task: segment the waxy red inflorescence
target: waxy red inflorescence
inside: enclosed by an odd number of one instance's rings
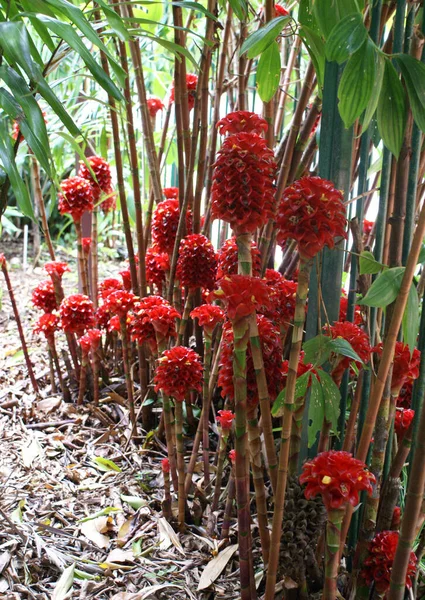
[[[161,462],[162,471],[165,473],[169,473],[170,471],[170,466],[169,459],[167,458],[163,458]]]
[[[120,277],[121,276],[123,284],[124,289],[128,292],[131,291],[132,287],[131,276],[131,272],[129,268],[127,268],[119,272]]]
[[[289,12],[286,8],[279,4],[275,4],[274,8],[275,10],[276,17],[285,16],[289,16],[290,13]]]
[[[163,338],[165,342],[171,337],[176,337],[176,319],[180,318],[180,314],[166,300],[159,296],[149,296],[136,303],[130,317],[130,322],[129,324],[131,337],[139,343],[147,342],[153,353],[157,354],[157,337]]]
[[[293,320],[295,311],[297,283],[293,281],[285,279],[280,273],[272,269],[267,269],[264,280],[268,286],[269,290],[269,307],[260,308],[259,312],[263,314],[268,318],[276,325],[280,327],[288,327]]]
[[[93,327],[95,323],[94,310],[93,304],[89,297],[82,294],[74,294],[63,299],[59,308],[62,328],[66,333],[74,333],[80,336]]]
[[[313,368],[313,364],[309,363],[304,364],[304,351],[301,351],[297,371],[297,378],[301,377],[301,376],[310,371],[312,375],[313,374],[317,375],[317,371]],[[282,363],[282,371],[283,379],[282,388],[286,387],[287,377],[289,369],[289,360],[284,360]],[[308,379],[307,387],[311,387],[311,375]]]
[[[49,279],[43,281],[36,286],[32,292],[32,301],[33,305],[46,313],[51,313],[58,308],[53,282]]]
[[[363,462],[355,458],[348,452],[331,450],[319,454],[313,459],[305,462],[300,479],[300,484],[307,484],[304,492],[307,499],[321,495],[327,510],[338,509],[348,504],[355,506],[359,503],[359,492],[363,491],[372,492],[372,484],[375,480],[374,475],[367,470]]]
[[[222,429],[227,431],[231,429],[233,420],[235,419],[235,414],[228,410],[218,410],[217,415],[216,419],[218,423],[219,422]]]
[[[188,96],[188,106],[189,110],[193,109],[195,102],[196,89],[198,80],[198,75],[188,73],[186,76],[186,84]],[[175,101],[175,95],[174,82],[172,85],[170,96],[170,101],[173,102]],[[182,92],[183,94],[183,89]]]
[[[348,304],[348,297],[343,293],[340,301],[339,322],[346,321],[347,316]],[[361,325],[363,322],[363,317],[361,311],[361,307],[358,305],[354,305],[354,325]]]
[[[268,129],[267,121],[261,116],[255,113],[248,111],[236,111],[227,114],[225,117],[218,121],[217,128],[221,135],[230,134],[232,135],[243,132],[248,133],[254,133],[260,135]]]
[[[53,261],[45,263],[44,268],[47,273],[53,278],[53,277],[57,276],[59,280],[61,280],[65,272],[70,272],[71,270],[67,263],[58,261]]]
[[[415,411],[411,409],[397,409],[395,415],[394,429],[398,437],[399,442],[403,439],[413,420],[415,413]]]
[[[223,310],[219,307],[215,305],[209,304],[204,304],[197,307],[191,311],[190,316],[193,318],[197,318],[200,326],[207,332],[210,336],[217,324],[223,322],[225,318],[225,314]]]
[[[54,334],[59,328],[60,323],[59,318],[56,314],[50,313],[45,313],[39,317],[34,328],[34,333],[43,334],[47,340],[51,340],[53,338]]]
[[[154,247],[152,247],[147,249],[145,257],[146,275],[146,281],[151,285],[156,285],[161,291],[162,286],[166,279],[166,273],[170,268],[170,264],[169,255],[164,252],[160,252]]]
[[[177,263],[176,277],[182,286],[186,286],[190,289],[201,288],[212,290],[215,285],[217,269],[217,256],[210,240],[205,236],[201,234],[191,234],[181,240],[179,250],[179,255]]]
[[[343,201],[343,195],[341,191],[337,190],[331,182],[318,177],[304,177],[285,189],[279,206],[277,219],[278,237],[279,244],[291,238],[298,243],[299,252],[302,258],[311,259],[326,246],[330,248],[334,247],[334,237],[346,237],[345,229],[346,225],[345,207]]]
[[[325,332],[330,333],[330,336],[334,339],[341,338],[347,341],[362,361],[366,364],[369,360],[371,352],[371,348],[368,334],[358,326],[348,321],[343,322],[335,322],[332,326],[324,328]],[[334,377],[337,378],[348,368],[353,361],[351,358],[338,355],[339,359],[332,372]],[[356,360],[356,365],[359,369],[362,365]]]
[[[375,222],[364,219],[363,222],[363,232],[366,237],[368,237],[372,231],[374,224],[374,223]]]
[[[269,298],[270,289],[264,281],[257,278],[245,275],[232,275],[222,278],[219,282],[220,288],[211,293],[213,297],[224,302],[227,314],[230,319],[235,321],[254,312],[259,307],[267,307],[270,305]]]
[[[86,180],[92,185],[94,200],[98,201],[103,193],[106,194],[111,192],[112,184],[111,168],[107,161],[98,156],[93,156],[86,158],[95,176],[95,179],[84,161],[80,161],[80,167],[78,175]]]
[[[90,237],[84,237],[81,239],[82,247],[83,251],[85,255],[88,255],[90,252],[91,247],[92,243],[92,238]]]
[[[221,279],[223,276],[238,274],[238,249],[236,239],[237,238],[233,237],[224,242],[217,255],[218,260],[217,279]],[[261,272],[261,255],[256,243],[252,240],[251,245],[252,271],[253,276],[258,277]]]
[[[156,392],[160,390],[164,393],[178,401],[182,402],[190,390],[201,391],[203,367],[199,356],[195,351],[183,346],[175,346],[174,348],[164,351],[159,359],[154,379],[155,387]]]
[[[419,371],[421,352],[415,347],[411,353],[408,345],[403,343],[404,342],[396,341],[393,363],[393,367],[391,383],[391,393],[393,396],[397,396],[403,386],[407,381],[417,379],[419,375]],[[380,357],[382,354],[383,344],[382,342],[372,349],[372,352],[376,352]]]
[[[58,196],[59,201],[58,204],[59,212],[63,214],[67,213],[71,215],[75,222],[80,221],[83,214],[87,211],[92,211],[94,206],[94,195],[93,188],[88,180],[79,176],[75,176],[65,180],[60,184],[61,192]]]
[[[165,252],[169,254],[173,252],[180,214],[179,200],[175,199],[169,199],[158,203],[153,214],[152,223],[152,239],[153,243],[157,248],[159,252]],[[189,233],[192,228],[192,216],[189,210],[186,217],[186,228]]]
[[[105,309],[109,311],[113,315],[117,315],[121,319],[126,317],[128,313],[133,307],[135,303],[136,299],[135,295],[131,292],[124,290],[120,290],[111,292],[104,300]]]
[[[146,104],[147,103],[148,110],[151,117],[155,119],[156,115],[159,111],[164,109],[164,105],[162,101],[158,98],[157,97],[153,97],[148,99],[147,98]]]
[[[178,199],[179,195],[179,188],[177,187],[166,187],[168,188],[163,188],[163,193],[166,199]]]
[[[110,295],[114,291],[123,290],[123,285],[119,280],[115,278],[107,278],[101,282],[100,281],[99,287],[99,291],[101,298],[105,300],[109,294]]]
[[[95,351],[99,348],[102,334],[99,329],[90,329],[88,332],[79,338],[79,343],[81,347],[83,354],[88,355],[91,350]]]

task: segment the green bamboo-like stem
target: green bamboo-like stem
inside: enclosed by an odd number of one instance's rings
[[[216,473],[216,477],[213,500],[211,506],[211,510],[214,511],[218,509],[218,504],[221,491],[221,486],[224,463],[226,456],[227,445],[230,429],[221,429],[221,432],[219,441],[218,456]]]
[[[316,453],[320,453],[329,450],[331,427],[331,422],[324,418],[320,434],[318,448]],[[335,369],[331,374],[334,381],[338,388],[340,388],[342,379],[343,373],[338,374],[338,376],[335,375]],[[343,358],[339,359],[343,361]]]
[[[120,329],[122,345],[122,352],[127,395],[128,399],[128,404],[132,429],[131,437],[137,434],[137,424],[134,403],[133,385],[130,360],[126,316],[120,316]]]
[[[79,388],[78,398],[77,401],[77,405],[80,406],[83,404],[84,396],[86,390],[87,372],[88,360],[86,355],[83,355],[81,363],[80,373]]]
[[[352,400],[349,418],[347,422],[345,434],[342,449],[344,451],[352,453],[354,444],[355,436],[355,427],[359,410],[360,402],[362,395],[363,383],[365,374],[365,370],[361,370],[358,377],[354,394],[353,400]]]
[[[48,351],[49,363],[50,379],[51,389],[51,393],[55,395],[57,393],[57,389],[55,379],[55,373],[53,359],[50,349],[49,344],[47,349]]]
[[[93,371],[93,402],[94,406],[98,406],[99,402],[99,380],[100,368],[99,370],[100,363],[99,350],[91,350],[91,359]]]
[[[79,274],[81,283],[82,293],[87,296],[90,296],[89,291],[86,266],[82,244],[82,229],[80,220],[74,221],[77,237],[77,248],[78,256]]]
[[[228,488],[226,503],[224,513],[222,526],[220,538],[225,539],[229,537],[231,514],[236,491],[235,486],[235,468],[232,464]]]
[[[325,579],[322,600],[335,600],[338,596],[337,579],[339,564],[339,551],[342,521],[344,516],[344,509],[328,509],[328,518],[326,528],[326,542],[325,565]]]
[[[178,482],[178,519],[179,529],[182,533],[185,529],[185,509],[186,505],[185,486],[185,469],[184,454],[183,431],[183,417],[182,402],[176,400],[174,403],[175,413],[175,434],[177,450],[177,460]]]
[[[177,345],[181,345],[183,338],[187,325],[192,307],[193,300],[195,289],[190,289],[187,293],[183,312],[178,331]]]
[[[50,234],[46,212],[44,203],[40,177],[40,170],[38,162],[31,149],[28,147],[28,151],[32,159],[31,162],[31,169],[34,192],[34,198],[39,210],[43,233],[51,260],[54,261],[56,260],[53,246]]]
[[[291,430],[289,463],[288,470],[290,476],[296,475],[298,472],[298,465],[300,452],[302,441],[302,436],[301,438],[304,412],[305,408],[305,398],[299,398],[295,404],[295,409],[293,414],[293,418]]]
[[[276,582],[282,526],[290,449],[290,441],[295,395],[295,387],[303,335],[303,331],[305,319],[305,309],[309,285],[309,280],[312,262],[301,257],[298,281],[291,349],[289,361],[285,403],[282,424],[282,429],[276,493],[275,498],[275,509],[273,515],[270,558],[266,584],[265,600],[273,600]]]

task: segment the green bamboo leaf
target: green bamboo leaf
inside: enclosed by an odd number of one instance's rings
[[[93,462],[97,468],[101,471],[110,471],[121,472],[121,468],[114,462],[112,460],[101,457],[94,457]]]
[[[172,2],[172,6],[179,6],[183,8],[194,10],[200,12],[214,21],[218,21],[217,17],[215,16],[199,3],[194,1],[188,0],[184,0],[180,2],[178,1]]]
[[[0,136],[0,161],[9,178],[11,186],[16,198],[17,203],[22,213],[33,220],[35,220],[33,209],[27,187],[26,186],[19,173],[16,163],[10,136],[5,131],[4,130]]]
[[[363,362],[358,355],[354,350],[351,345],[348,341],[341,337],[330,339],[329,343],[329,347],[333,353],[350,358],[355,361],[363,364]]]
[[[303,344],[304,356],[304,363],[306,364],[311,363],[315,365],[319,366],[328,360],[331,353],[331,350],[329,346],[330,338],[327,336],[320,334],[319,335],[307,341]]]
[[[425,64],[419,61],[410,55],[398,54],[395,59],[403,76],[410,102],[410,105],[414,119],[421,131],[425,132]]]
[[[121,508],[113,507],[107,507],[98,511],[88,516],[78,520],[77,523],[83,523],[98,518],[98,517],[108,515],[115,512],[121,512],[122,510]]]
[[[375,260],[373,253],[369,251],[364,251],[360,254],[359,261],[359,267],[360,275],[367,274],[376,274],[378,273],[387,266]]]
[[[327,39],[338,22],[350,14],[360,12],[360,7],[356,0],[315,0],[313,6],[313,13],[324,38]]]
[[[408,345],[411,352],[412,353],[415,347],[418,333],[419,307],[419,303],[418,294],[415,285],[412,283],[410,288],[406,307],[403,315],[402,324],[402,334],[404,343]]]
[[[297,378],[295,386],[295,400],[305,397],[310,377],[311,377],[311,372],[309,371]],[[273,405],[272,410],[272,415],[275,417],[281,417],[283,414],[286,396],[286,387],[279,393]]]
[[[115,10],[114,10],[103,0],[97,0],[97,2],[101,7],[110,27],[117,35],[122,41],[128,41],[130,36],[129,35],[126,27],[123,20],[120,17]]]
[[[318,434],[322,427],[325,414],[323,393],[322,386],[314,373],[311,379],[311,389],[308,413],[309,424],[308,431],[308,446],[311,447],[314,443]]]
[[[404,275],[405,267],[396,267],[384,270],[372,284],[364,298],[357,303],[373,307],[384,308],[393,302],[394,302],[400,290],[402,280]]]
[[[339,106],[339,112],[346,128],[349,128],[362,113],[368,104],[372,94],[376,73],[376,47],[370,40],[366,40],[363,44],[360,49],[355,52],[348,61],[345,67],[338,90]]]
[[[72,586],[73,585],[75,569],[75,562],[63,571],[63,572],[56,584],[51,597],[54,600],[64,600],[68,597],[68,593]]]
[[[377,121],[379,133],[386,147],[398,158],[403,139],[406,121],[406,111],[405,94],[398,75],[393,65],[389,59],[385,59],[385,70],[377,110]]]
[[[242,46],[240,53],[241,54],[247,53],[248,58],[254,58],[266,50],[278,36],[291,18],[290,16],[282,16],[273,19],[264,26],[251,34],[245,41]]]
[[[279,86],[281,63],[278,43],[275,40],[261,55],[258,63],[256,80],[259,96],[263,102],[269,102],[275,94]]]
[[[362,46],[367,38],[368,33],[363,21],[363,16],[359,13],[351,13],[334,26],[326,43],[326,56],[329,61],[335,61],[340,64],[345,61]]]
[[[229,0],[229,3],[233,11],[239,20],[244,21],[247,15],[247,4],[245,0]]]
[[[62,103],[44,79],[40,76],[36,83],[36,89],[49,105],[50,107],[56,114],[71,134],[77,137],[82,135],[79,129],[72,118],[65,109]]]
[[[324,413],[325,419],[331,423],[332,431],[336,434],[338,434],[338,420],[340,412],[340,404],[341,396],[340,391],[330,375],[323,370],[319,370],[318,372],[322,389],[324,404]]]
[[[157,43],[165,48],[180,59],[179,55],[183,55],[193,64],[195,68],[198,68],[198,65],[192,54],[190,53],[188,49],[177,44],[164,39],[158,36],[154,35],[146,34],[146,37],[153,40]]]
[[[307,26],[302,26],[299,31],[300,36],[309,54],[314,66],[319,86],[320,91],[323,87],[324,82],[325,60],[325,45],[321,36],[313,29]]]
[[[377,52],[376,55],[376,73],[371,96],[370,100],[366,108],[364,116],[362,123],[362,130],[366,131],[376,111],[381,93],[383,78],[385,70],[385,60],[381,53]],[[376,120],[375,123],[376,126]]]
[[[30,40],[28,33],[23,22],[15,22],[8,21],[0,23],[0,45],[9,64],[14,66],[15,63],[21,66],[30,78],[36,79],[39,73],[39,66],[33,60],[31,55]]]
[[[301,26],[305,26],[313,30],[317,33],[319,33],[319,28],[316,20],[314,16],[312,4],[312,0],[300,0],[299,4],[298,13],[298,21]]]

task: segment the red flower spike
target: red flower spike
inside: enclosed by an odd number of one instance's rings
[[[410,408],[412,399],[413,389],[413,380],[407,380],[402,387],[396,402],[396,406],[399,408]]]
[[[96,178],[93,178],[92,174],[84,162],[85,161],[80,161],[80,167],[78,175],[88,181],[91,185],[93,189],[93,194],[95,202],[98,201],[103,193],[109,193],[111,189],[112,181],[111,169],[109,164],[101,157],[97,156],[90,156],[87,160]]]
[[[157,248],[159,252],[165,252],[172,255],[174,247],[175,240],[180,214],[179,200],[175,199],[171,199],[159,202],[153,214],[152,223],[152,239],[153,243]],[[192,229],[192,215],[189,210],[186,217],[186,228],[189,233]]]
[[[2,268],[6,266],[6,259],[4,253],[0,253],[0,268]]]
[[[245,275],[233,275],[223,278],[219,281],[220,289],[212,292],[212,296],[217,299],[222,300],[225,304],[228,316],[232,320],[237,320],[250,314],[254,313],[257,307],[262,306],[268,307],[270,305],[269,298],[269,288],[265,282],[257,278]]]
[[[207,333],[211,335],[216,326],[220,323],[224,321],[225,317],[224,311],[219,307],[215,305],[209,304],[204,304],[199,306],[192,310],[190,314],[191,318],[197,318],[200,326],[204,328]]]
[[[59,201],[58,204],[59,211],[61,214],[70,213],[75,222],[79,222],[84,212],[93,210],[94,206],[94,195],[93,188],[87,179],[77,176],[66,179],[60,184],[61,192],[58,196]]]
[[[188,106],[189,110],[193,109],[195,103],[196,89],[198,80],[198,76],[194,74],[186,74],[186,83],[188,95]],[[175,98],[174,82],[171,87],[170,100],[172,102],[174,102]]]
[[[90,252],[92,242],[92,238],[90,237],[83,237],[81,241],[82,245],[82,248],[85,255],[88,255]]]
[[[164,109],[164,105],[162,101],[158,98],[157,97],[153,97],[148,99],[147,100],[147,105],[149,113],[152,118],[155,118],[157,113],[162,110]]]
[[[257,322],[262,353],[265,371],[267,375],[268,387],[268,391],[271,399],[274,400],[283,387],[284,375],[282,368],[282,344],[279,330],[265,317],[261,315],[257,315]],[[228,397],[232,402],[234,398],[233,365],[233,355],[234,351],[233,340],[233,333],[231,325],[228,321],[223,328],[223,332],[222,353],[220,359],[220,368],[218,378],[218,384],[221,388],[221,394],[223,398]],[[254,406],[259,402],[255,370],[253,365],[251,349],[248,346],[247,353],[247,391],[248,405]]]
[[[104,214],[108,214],[110,212],[114,211],[116,208],[117,199],[117,195],[116,192],[114,192],[112,188],[105,192],[105,196],[103,200],[101,201],[100,208]]]
[[[401,389],[408,380],[413,380],[417,379],[419,375],[419,370],[421,353],[416,347],[413,351],[412,356],[408,345],[397,340],[395,348],[391,386],[391,394],[394,396],[398,396]],[[382,355],[383,343],[381,342],[380,344],[372,349],[372,352],[376,352],[380,356]]]
[[[164,299],[158,296],[149,296],[140,300],[140,302],[136,303],[130,318],[130,331],[132,339],[139,343],[148,342],[152,352],[156,354],[157,350],[157,334],[166,340],[176,336],[176,319],[182,316]]]
[[[293,321],[295,310],[297,283],[293,281],[285,279],[280,273],[272,269],[267,269],[265,275],[265,280],[269,289],[269,307],[260,308],[260,312],[272,321],[277,326],[287,327]]]
[[[107,330],[108,328],[109,322],[112,316],[109,311],[105,306],[103,303],[101,306],[99,306],[96,312],[95,319],[99,328],[100,329]]]
[[[193,390],[200,392],[201,388],[203,369],[199,355],[194,351],[188,348],[181,346],[175,346],[174,348],[164,351],[159,359],[154,379],[155,387],[156,392],[160,390],[177,401],[183,402],[188,391]]]
[[[90,350],[96,351],[99,348],[102,334],[99,329],[90,329],[86,334],[79,339],[79,342],[83,352],[86,356]]]
[[[214,289],[217,269],[217,256],[210,240],[202,234],[190,234],[180,241],[179,254],[177,263],[176,276],[182,286],[186,286],[190,289],[194,289],[202,287],[210,290]]]
[[[127,313],[133,308],[136,298],[132,292],[122,290],[120,291],[115,291],[108,295],[104,302],[105,307],[111,314],[116,315],[120,318],[126,317]]]
[[[230,460],[233,466],[235,464],[236,458],[236,452],[233,448],[232,450],[230,450],[228,455]]]
[[[131,273],[129,268],[121,271],[119,273],[122,279],[124,288],[127,292],[131,291],[132,287],[131,278]]]
[[[275,4],[274,8],[276,17],[285,16],[289,16],[290,13],[289,12],[286,8],[279,4]]]
[[[36,286],[32,292],[32,302],[34,307],[38,308],[46,313],[51,313],[58,308],[53,282],[49,279],[41,282]]]
[[[311,259],[326,246],[330,248],[334,248],[334,237],[346,237],[345,229],[346,225],[345,209],[342,192],[336,189],[331,182],[319,177],[305,177],[295,182],[284,191],[278,211],[277,223],[278,233],[277,239],[279,244],[289,238],[297,241],[300,255],[307,259]]]
[[[375,223],[372,221],[371,221],[364,219],[363,222],[363,232],[365,237],[369,237],[370,233],[371,234],[373,227]]]
[[[252,232],[266,223],[274,215],[274,190],[273,183],[276,171],[276,165],[273,152],[268,147],[266,141],[255,133],[239,133],[227,137],[223,143],[214,166],[212,187],[211,191],[212,215],[213,219],[221,219],[230,224],[236,235],[243,233]]]
[[[303,464],[303,471],[299,479],[301,484],[307,484],[304,493],[307,500],[320,494],[327,510],[337,509],[349,504],[356,506],[359,502],[359,492],[364,490],[371,494],[372,485],[375,481],[374,475],[367,470],[363,462],[355,458],[348,452],[331,450],[319,454],[313,459]]]
[[[402,409],[400,410],[396,410],[395,417],[394,428],[396,433],[398,437],[399,443],[403,439],[413,420],[415,413],[415,411],[411,409]]]
[[[223,430],[229,431],[231,429],[233,420],[235,419],[235,414],[228,410],[219,410],[216,418],[217,422],[219,422],[222,429]]]
[[[220,249],[217,256],[218,260],[217,279],[220,279],[225,276],[236,274],[238,273],[238,249],[235,236],[224,242],[223,246]],[[251,244],[252,270],[252,275],[255,277],[259,277],[261,273],[261,255],[256,243],[252,241]]]
[[[75,294],[63,299],[59,308],[62,328],[67,333],[74,333],[81,337],[88,329],[92,329],[95,323],[93,303],[88,297],[82,294]]]
[[[383,531],[378,533],[369,545],[369,556],[365,559],[363,569],[361,574],[369,587],[373,582],[375,585],[375,590],[380,594],[384,594],[389,590],[391,577],[391,573],[400,534],[396,531]],[[412,585],[412,579],[415,575],[417,560],[415,554],[411,551],[408,565],[405,584],[410,589]]]
[[[59,328],[59,317],[55,314],[49,313],[45,313],[39,317],[33,331],[38,334],[43,334],[47,340],[52,339],[55,333]]]
[[[85,357],[87,357],[90,351],[91,347],[91,343],[90,338],[86,335],[88,334],[85,334],[79,338],[78,342],[81,348],[82,354]]]
[[[99,291],[101,298],[105,300],[108,296],[110,294],[115,291],[123,290],[123,285],[118,279],[114,278],[107,278],[99,284]]]
[[[348,298],[344,293],[341,297],[340,303],[339,322],[346,321],[348,305]],[[354,325],[361,325],[363,322],[363,318],[360,305],[355,305],[354,310]]]
[[[108,324],[107,328],[109,332],[118,332],[118,334],[121,330],[121,327],[120,320],[118,315],[114,315],[116,316],[111,317],[108,323]]]
[[[56,261],[53,261],[45,263],[44,268],[47,273],[52,277],[57,276],[61,280],[65,272],[70,272],[71,270],[66,262],[62,262]]]
[[[330,335],[333,339],[342,338],[349,342],[364,364],[368,362],[370,358],[371,348],[368,334],[359,327],[351,322],[346,321],[344,322],[335,322],[334,325],[324,329],[329,331]],[[341,359],[333,370],[333,375],[336,379],[343,374],[344,370],[350,366],[352,359],[345,357]],[[361,368],[361,363],[356,362],[357,367]]]
[[[163,458],[161,462],[162,471],[165,473],[169,473],[170,471],[170,466],[169,459],[167,458]]]
[[[177,187],[170,187],[166,188],[163,188],[163,193],[166,199],[178,199],[179,195],[179,188]]]
[[[146,251],[145,259],[146,271],[146,280],[151,285],[156,285],[161,290],[166,278],[166,273],[170,268],[169,254],[162,252],[158,252],[156,248],[152,247]]]
[[[217,128],[220,135],[242,133],[254,133],[260,135],[268,130],[268,125],[266,120],[261,116],[255,113],[247,111],[236,111],[227,114],[226,117],[217,122]]]

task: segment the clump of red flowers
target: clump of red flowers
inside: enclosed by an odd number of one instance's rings
[[[304,351],[301,351],[297,371],[297,378],[301,377],[301,376],[310,371],[312,375],[313,374],[317,374],[316,370],[313,368],[313,364],[309,363],[305,364],[304,361]],[[289,360],[284,360],[282,363],[282,388],[286,387],[288,371],[289,371]],[[311,383],[311,375],[308,381],[307,387],[310,387]]]
[[[180,318],[180,314],[165,300],[161,297],[157,296],[149,296],[136,303],[130,317],[130,321],[129,326],[132,339],[140,343],[147,342],[153,353],[157,354],[157,338],[162,338],[165,342],[171,337],[176,337],[176,319]]]
[[[394,428],[400,442],[404,437],[412,422],[415,414],[415,411],[411,409],[397,409],[395,415]]]
[[[369,545],[369,556],[365,559],[362,574],[362,575],[368,586],[374,583],[376,591],[380,594],[384,594],[389,590],[391,577],[391,573],[400,534],[396,531],[383,531],[378,533]],[[416,555],[411,551],[407,569],[405,585],[410,589],[412,585],[412,577],[414,577],[416,568]]]
[[[98,201],[103,193],[109,193],[111,190],[112,182],[112,178],[110,166],[102,157],[96,156],[92,156],[86,159],[95,177],[94,177],[84,161],[80,161],[79,176],[87,180],[92,185],[94,200]]]
[[[273,183],[275,176],[276,166],[274,155],[263,138],[256,134],[243,132],[228,136],[223,143],[214,166],[213,179],[211,191],[212,217],[216,219],[221,219],[230,224],[236,235],[241,233],[252,232],[263,225],[273,216],[274,208],[274,192]]]
[[[34,333],[43,334],[47,340],[51,340],[53,338],[54,334],[59,328],[59,317],[55,314],[49,313],[45,313],[39,317],[36,324],[34,328]]]
[[[277,220],[278,238],[279,244],[289,238],[297,241],[300,256],[310,260],[325,247],[334,248],[334,237],[346,237],[345,229],[346,223],[345,209],[342,192],[334,187],[333,183],[319,177],[305,177],[295,182],[284,191],[279,207]]]
[[[197,307],[191,311],[190,316],[193,318],[197,318],[200,326],[203,327],[207,334],[211,335],[213,331],[217,324],[223,322],[225,318],[225,314],[223,310],[219,307],[215,305],[209,304],[204,304]]]
[[[203,369],[199,355],[195,351],[183,346],[175,346],[174,348],[164,351],[159,359],[154,379],[155,387],[156,391],[160,390],[177,401],[182,402],[189,390],[201,391],[202,375]]]
[[[228,316],[231,320],[235,321],[255,312],[256,308],[269,305],[269,288],[265,282],[257,278],[245,275],[233,275],[222,278],[219,282],[220,288],[212,293],[213,297],[224,302]]]
[[[129,268],[127,268],[119,272],[120,277],[121,276],[123,284],[124,289],[128,292],[132,289],[131,276],[131,272]]]
[[[62,214],[69,213],[75,222],[79,222],[84,212],[93,210],[94,204],[94,193],[93,188],[88,180],[79,176],[75,176],[65,180],[60,184],[61,192],[58,196],[59,201],[58,204],[59,212]]]
[[[369,361],[371,350],[368,334],[356,325],[348,321],[344,322],[336,322],[328,328],[330,335],[333,339],[341,338],[347,341],[352,347],[364,364]],[[350,365],[352,359],[345,356],[337,355],[337,362],[332,372],[333,377],[337,380]],[[356,365],[359,369],[362,365],[357,360]]]
[[[235,464],[236,456],[236,452],[233,448],[231,451],[230,449],[228,456],[233,466]]]
[[[95,322],[93,302],[88,297],[82,294],[74,294],[63,299],[59,308],[62,328],[67,333],[74,333],[81,337],[88,329],[93,328]]]
[[[99,347],[102,334],[99,329],[90,329],[88,332],[79,338],[79,343],[81,347],[83,354],[87,356],[91,350],[96,351]]]
[[[196,89],[198,80],[198,76],[194,74],[186,74],[186,84],[188,95],[188,106],[189,110],[193,109],[195,103]],[[170,97],[170,101],[173,102],[175,101],[175,93],[174,82],[171,89]]]
[[[374,223],[375,222],[364,219],[363,222],[363,232],[366,238],[371,234],[374,224]]]
[[[269,307],[260,308],[261,313],[267,317],[275,324],[279,326],[286,327],[293,321],[295,311],[297,283],[293,281],[285,279],[280,273],[272,269],[267,269],[265,275],[265,280],[269,289]]]
[[[70,269],[67,263],[58,261],[53,261],[45,263],[44,268],[47,273],[53,278],[53,277],[57,276],[59,280],[61,280],[65,272],[70,272]]]
[[[373,474],[369,472],[363,462],[355,458],[348,452],[332,450],[318,454],[314,459],[305,462],[300,479],[300,484],[307,484],[304,492],[307,500],[320,494],[327,510],[338,509],[349,503],[355,507],[359,502],[359,492],[364,491],[371,493],[375,478]]]
[[[178,199],[179,193],[179,188],[177,187],[166,187],[168,188],[163,188],[163,193],[166,199]]]
[[[248,111],[236,111],[227,114],[224,118],[218,121],[217,128],[221,135],[230,134],[234,134],[243,132],[248,133],[254,133],[260,135],[268,129],[267,121],[261,116],[255,113]]]
[[[340,302],[339,321],[345,321],[347,317],[348,303],[348,298],[343,291]],[[359,305],[355,305],[354,310],[354,325],[361,325],[363,322],[363,317],[361,312],[361,308]]]
[[[213,246],[210,240],[205,236],[201,234],[190,234],[180,241],[179,256],[177,264],[176,276],[182,286],[186,286],[191,289],[202,287],[210,290],[214,288],[215,284],[217,268],[217,257]]]
[[[126,317],[127,313],[133,308],[135,301],[135,297],[133,293],[125,290],[118,290],[110,293],[105,299],[104,303],[105,307],[111,314],[116,315],[120,318]]]
[[[237,238],[233,237],[224,242],[217,255],[218,261],[217,276],[218,280],[227,275],[238,274],[238,249],[236,239]],[[252,274],[254,277],[258,277],[261,272],[261,255],[256,243],[252,240],[251,244]]]
[[[102,299],[105,300],[109,294],[110,294],[114,291],[123,290],[123,285],[119,280],[115,278],[107,278],[101,282],[100,281],[99,288],[99,292]]]
[[[58,308],[55,292],[53,284],[51,280],[45,280],[40,283],[36,286],[32,292],[32,301],[33,305],[46,313],[51,313]]]
[[[169,199],[158,203],[154,212],[152,220],[152,238],[153,244],[157,247],[158,251],[172,254],[174,246],[180,214],[179,200],[175,199]],[[192,230],[192,222],[191,213],[189,210],[186,217],[186,223],[187,231]]]
[[[145,258],[146,272],[146,280],[151,285],[156,285],[161,290],[163,284],[166,278],[166,273],[170,268],[170,264],[169,255],[164,252],[158,252],[155,247],[151,247],[146,252]]]
[[[232,423],[235,418],[235,414],[228,410],[219,410],[217,413],[216,421],[220,423],[221,428],[224,430],[230,430],[232,426]]]
[[[147,105],[149,113],[152,118],[156,118],[156,115],[159,111],[164,109],[164,105],[162,101],[158,98],[157,97],[153,97],[148,99],[147,100]]]
[[[417,379],[419,374],[421,352],[415,347],[412,353],[411,353],[408,345],[403,343],[404,342],[396,341],[393,363],[393,368],[391,384],[391,394],[394,396],[398,396],[400,390],[407,381]],[[371,350],[381,356],[382,354],[383,344],[382,342]]]

